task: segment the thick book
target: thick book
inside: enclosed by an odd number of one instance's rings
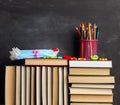
[[[53,67],[53,105],[58,105],[58,88],[59,80],[59,76],[58,67]]]
[[[69,75],[68,78],[68,82],[71,83],[115,83],[115,79],[114,76],[79,76],[73,75]]]
[[[72,103],[71,101],[70,105],[114,105],[111,103]]]
[[[70,97],[70,102],[102,102],[100,103],[106,102],[110,102],[108,103],[113,102],[113,94],[111,95],[96,95],[82,94],[71,94]]]
[[[6,68],[5,73],[5,105],[15,105],[15,81],[16,83],[15,78],[16,78],[15,73],[15,66],[6,66],[5,70]]]
[[[69,67],[93,67],[106,68],[112,68],[112,61],[86,61],[74,60],[70,60],[69,63]]]
[[[110,89],[114,89],[114,84],[104,84],[94,83],[96,84],[89,83],[85,84],[83,83],[79,83],[75,84],[77,83],[72,83],[71,86],[72,87],[87,88],[101,88],[105,89],[103,88]]]
[[[20,76],[21,72],[21,67],[19,66],[15,66],[16,74],[16,97],[15,101],[16,105],[20,105],[20,94],[21,90],[20,92],[20,87],[21,83],[20,85],[21,81],[21,76],[20,78],[21,74]]]
[[[69,90],[70,91],[69,94],[90,94],[103,95],[111,95],[112,93],[112,89],[102,89],[88,88],[76,88],[70,87]]]
[[[41,92],[42,88],[42,68],[38,66],[36,66],[36,105],[41,105],[42,101],[42,90]]]
[[[72,67],[70,68],[69,69],[69,74],[72,75],[110,75],[110,68],[87,68],[79,67],[75,68],[74,66],[74,68]]]
[[[57,59],[51,58],[45,58],[47,59],[43,58],[39,58],[37,59],[33,58],[35,59],[29,58],[27,59],[25,59],[25,65],[35,65],[48,66],[55,66],[53,65],[58,66],[67,66],[68,64],[68,60],[64,59],[59,59],[55,58]]]

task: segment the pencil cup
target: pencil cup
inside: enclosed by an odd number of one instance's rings
[[[90,56],[95,55],[97,55],[98,41],[99,40],[80,40],[80,57],[83,58],[90,58]]]

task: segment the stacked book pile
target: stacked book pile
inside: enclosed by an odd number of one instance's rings
[[[114,76],[111,76],[110,71],[110,70],[112,67],[112,61],[86,61],[70,60],[69,63],[69,72],[68,76],[69,90],[70,101],[70,105],[112,105],[113,101],[113,92],[115,80]]]
[[[68,105],[68,83],[67,79],[68,69],[67,71],[68,61],[65,59],[25,59],[25,61],[24,65],[19,66],[19,65],[10,66],[6,66],[5,79],[5,105]]]

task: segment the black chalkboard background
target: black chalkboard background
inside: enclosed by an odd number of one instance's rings
[[[120,0],[0,0],[0,103],[4,105],[4,99],[5,69],[4,71],[5,65],[9,65],[16,64],[16,62],[11,61],[9,58],[9,51],[10,51],[12,47],[17,47],[21,49],[32,49],[41,48],[39,49],[45,48],[50,49],[48,48],[58,47],[63,54],[65,54],[78,57],[79,46],[78,39],[79,39],[75,31],[75,27],[79,25],[82,21],[96,23],[98,26],[100,30],[99,42],[98,47],[98,55],[101,57],[107,57],[113,60],[113,67],[111,71],[111,74],[115,76],[116,80],[116,82],[114,92],[114,105],[119,105],[120,103],[120,43]]]

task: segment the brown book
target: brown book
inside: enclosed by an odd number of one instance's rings
[[[70,103],[70,105],[114,105],[111,103]]]
[[[59,77],[58,72],[58,67],[53,67],[53,105],[58,105],[58,75]]]
[[[71,88],[70,86],[69,91],[70,89],[70,94],[90,94],[103,95],[111,95],[112,93],[112,89],[102,89],[88,88],[72,88],[74,87]]]
[[[29,59],[25,59],[25,65],[39,65],[43,66],[41,65],[46,66],[54,66],[52,65],[59,66],[67,66],[68,65],[68,61],[65,59],[59,59],[55,58],[57,59],[51,58],[49,59],[48,57],[47,59],[41,58],[37,59],[33,58],[27,58]]]
[[[114,76],[77,76],[73,75],[75,76],[71,75],[73,76],[69,75],[68,78],[68,82],[71,83],[115,83],[115,79]]]
[[[31,105],[35,105],[35,67],[31,67]]]
[[[42,68],[38,66],[36,66],[36,105],[41,105],[42,99],[42,90],[41,92],[42,88]]]
[[[67,67],[64,67],[64,105],[68,105],[68,71]]]
[[[21,80],[20,82],[21,78],[20,75],[21,77],[20,73],[21,75],[21,67],[20,66],[16,66],[15,68],[16,72],[16,100],[15,98],[16,102],[16,105],[20,105],[20,84]]]
[[[72,75],[110,75],[110,68],[83,68],[77,67],[79,68],[69,68],[69,74]]]
[[[82,94],[71,94],[70,97],[70,102],[113,102],[113,95],[96,95]]]
[[[42,105],[47,105],[47,73],[46,66],[42,66]]]
[[[27,66],[26,69],[26,105],[30,105],[30,90],[31,86],[30,88],[30,83],[31,81],[30,80],[31,76],[30,78],[30,73],[31,71],[29,66]]]
[[[58,97],[59,95],[59,102],[58,100],[59,104],[60,105],[64,105],[64,101],[63,103],[64,99],[63,101],[64,97],[64,94],[63,96],[64,92],[64,88],[63,75],[63,67],[58,67],[59,71],[59,92]]]
[[[6,66],[5,77],[5,105],[15,105],[15,92],[16,88],[15,90],[15,84],[16,83],[15,79],[16,81],[15,77],[16,79],[15,72],[15,66]]]
[[[21,66],[21,103],[22,105],[26,105],[26,73],[25,66]]]
[[[77,83],[73,83],[72,82],[71,87],[75,87],[88,88],[101,88],[105,89],[103,88],[109,89],[113,89],[114,88],[114,84],[101,84],[97,83],[93,84],[88,83],[90,84],[86,83],[88,84],[80,83],[75,84]]]
[[[48,102],[49,103],[47,104],[52,105],[52,67],[47,67],[47,75],[48,73],[47,78],[47,85],[48,83],[47,88],[48,92],[47,90],[48,94],[47,96]]]

